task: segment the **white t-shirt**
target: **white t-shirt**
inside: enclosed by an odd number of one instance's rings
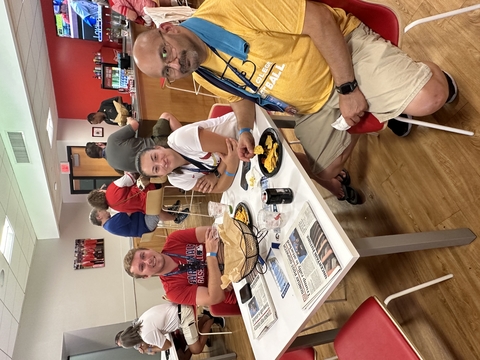
[[[165,334],[173,332],[179,328],[178,308],[177,304],[169,303],[158,305],[151,308],[145,312],[140,316],[139,321],[142,321],[142,326],[140,334],[145,343],[163,348],[166,338]]]
[[[202,149],[197,129],[201,128],[229,138],[237,138],[237,127],[236,118],[233,112],[232,112],[217,118],[214,118],[189,124],[178,129],[171,134],[168,138],[168,144],[170,148],[187,157],[206,165],[208,167],[216,167],[220,162],[220,158],[217,154],[205,152]],[[172,173],[168,175],[169,182],[174,186],[186,190],[191,190],[195,185],[198,179],[204,176],[204,173],[195,171],[199,169],[193,165],[181,166],[182,173]]]

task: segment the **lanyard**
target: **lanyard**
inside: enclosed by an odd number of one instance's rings
[[[171,276],[179,274],[190,271],[195,271],[203,269],[207,266],[206,262],[201,260],[196,259],[192,257],[182,255],[167,253],[163,253],[166,255],[171,257],[175,257],[187,260],[187,264],[178,264],[178,270],[170,272],[166,274],[161,275],[164,276]]]
[[[253,84],[250,80],[245,77],[245,75],[240,72],[240,71],[230,64],[230,62],[225,60],[218,52],[215,48],[207,44],[214,54],[218,57],[223,61],[224,61],[226,65],[240,80],[244,82],[244,84],[255,92],[257,92],[258,88],[258,87]]]

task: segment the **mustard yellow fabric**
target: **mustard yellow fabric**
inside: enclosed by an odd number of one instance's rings
[[[328,99],[333,88],[333,80],[325,60],[308,36],[300,35],[303,29],[306,0],[206,0],[197,11],[194,16],[211,22],[239,36],[249,43],[250,49],[246,63],[238,59],[231,59],[228,55],[221,53],[222,57],[246,75],[259,89],[259,93],[270,94],[287,103],[296,107],[299,113],[313,113],[318,111]],[[330,9],[344,36],[350,33],[360,24],[360,20],[340,9]],[[202,66],[206,67],[220,75],[226,70],[226,64],[210,51],[209,56]],[[194,73],[195,80],[205,88],[230,102],[235,102],[241,99],[210,85]],[[224,76],[242,84],[237,76],[227,69]]]

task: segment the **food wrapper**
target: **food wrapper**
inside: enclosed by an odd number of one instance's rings
[[[222,283],[220,288],[224,289],[227,288],[230,283],[237,282],[242,279],[244,266],[246,260],[245,255],[245,243],[242,232],[236,225],[231,217],[226,213],[223,214],[223,224],[218,225],[218,230],[221,238],[224,244],[224,273],[221,278]]]

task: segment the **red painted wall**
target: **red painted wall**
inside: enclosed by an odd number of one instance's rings
[[[116,96],[122,95],[124,102],[130,102],[130,95],[122,94],[115,90],[105,90],[100,87],[100,80],[93,78],[94,63],[93,59],[96,52],[100,51],[102,46],[113,47],[117,45],[109,42],[102,43],[91,41],[60,37],[56,35],[52,3],[52,0],[41,0],[41,4],[53,81],[59,118],[85,119],[88,114],[97,110],[102,100]]]

